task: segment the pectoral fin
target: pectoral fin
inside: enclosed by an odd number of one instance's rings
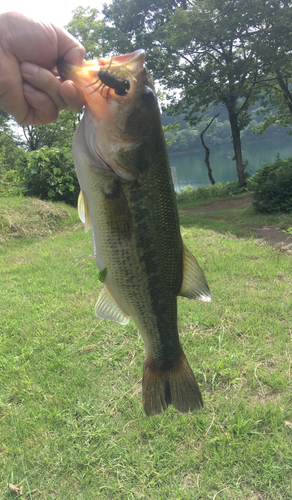
[[[183,245],[183,280],[179,295],[188,298],[193,299],[197,299],[204,302],[207,302],[211,300],[211,296],[209,288],[203,271],[200,267],[196,259],[185,245]]]
[[[81,190],[79,194],[78,201],[78,214],[80,219],[85,225],[85,232],[86,234],[90,228],[91,230],[91,225],[89,209],[87,199],[85,193]]]
[[[110,293],[106,285],[103,285],[102,289],[98,298],[95,308],[95,313],[98,318],[102,319],[106,319],[114,321],[122,325],[126,325],[130,320],[130,316],[125,313],[118,305]]]

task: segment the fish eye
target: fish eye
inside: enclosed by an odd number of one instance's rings
[[[151,88],[147,87],[145,87],[141,94],[141,98],[143,102],[147,105],[151,105],[155,98],[154,93]]]

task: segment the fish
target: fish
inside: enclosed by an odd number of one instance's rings
[[[161,114],[151,75],[145,64],[145,50],[139,49],[133,53],[83,62],[83,66],[75,67],[62,60],[58,61],[57,68],[62,79],[71,79],[83,92],[85,100],[85,112],[73,138],[73,157],[81,190],[78,201],[78,211],[86,232],[91,229],[94,255],[97,266],[105,278],[95,308],[97,318],[111,320],[125,326],[132,318],[143,339],[145,350],[142,383],[142,398],[144,410],[147,416],[158,415],[171,405],[183,414],[203,407],[201,391],[181,345],[178,332],[177,297],[181,296],[206,302],[211,300],[210,290],[204,273],[194,256],[182,241],[175,195],[161,120]]]

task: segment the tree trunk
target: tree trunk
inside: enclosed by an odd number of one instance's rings
[[[228,109],[229,118],[231,127],[233,146],[235,156],[237,172],[239,184],[242,186],[246,184],[246,180],[245,178],[243,161],[242,156],[241,141],[240,134],[240,130],[237,121],[237,114]]]
[[[276,71],[277,79],[279,85],[283,93],[284,99],[291,114],[292,112],[292,95],[287,84],[284,79],[280,73],[280,71]]]
[[[213,117],[211,121],[208,124],[207,123],[205,128],[200,135],[201,141],[202,144],[205,150],[205,163],[207,167],[209,179],[213,186],[215,183],[215,181],[212,174],[212,171],[209,160],[210,152],[210,150],[206,145],[203,138],[204,133],[206,132],[211,125],[214,120],[220,113],[219,113]]]

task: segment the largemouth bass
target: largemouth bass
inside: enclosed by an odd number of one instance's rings
[[[145,54],[142,49],[131,54],[93,61],[84,62],[83,67],[74,67],[63,61],[58,61],[58,68],[62,78],[70,78],[83,90],[86,103],[84,116],[74,136],[73,145],[74,161],[81,189],[78,204],[79,217],[85,224],[85,232],[91,228],[95,260],[99,270],[107,274],[94,312],[99,318],[113,320],[125,326],[132,317],[143,339],[145,347],[142,387],[143,406],[147,415],[159,414],[171,404],[181,412],[193,411],[203,405],[202,396],[194,375],[188,363],[179,339],[177,321],[177,295],[204,301],[210,301],[210,292],[203,272],[196,260],[182,241],[174,191],[157,100],[152,80],[145,64]]]

